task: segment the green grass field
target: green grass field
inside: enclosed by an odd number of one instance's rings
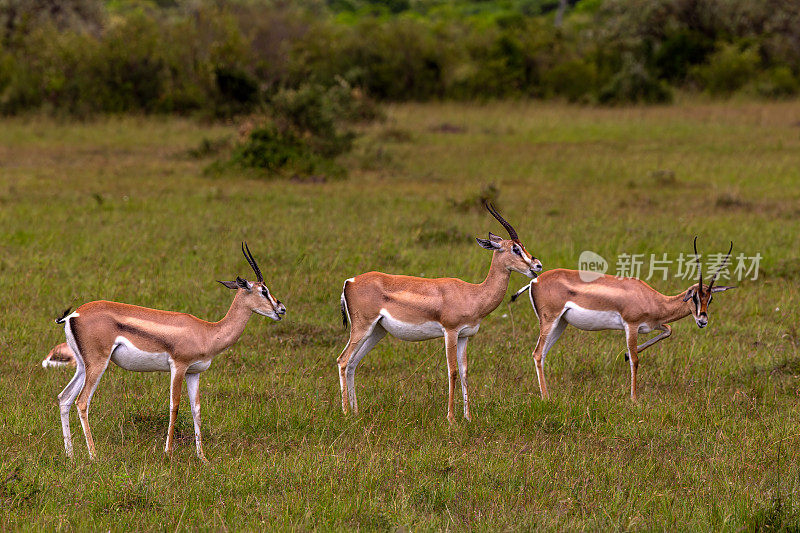
[[[4,306],[0,330],[0,529],[116,530],[397,529],[773,530],[800,526],[800,419],[797,284],[800,279],[800,102],[782,103],[681,104],[671,107],[598,109],[529,103],[406,105],[389,108],[387,122],[367,128],[346,162],[351,178],[324,184],[203,175],[210,160],[186,155],[203,141],[235,136],[235,128],[177,119],[118,118],[71,124],[40,118],[4,119],[0,131],[0,289]],[[695,233],[702,253],[724,252],[732,239],[735,254],[763,255],[758,278],[714,298],[708,328],[700,331],[690,317],[676,324],[673,335],[641,355],[638,405],[629,400],[629,372],[621,333],[567,330],[545,361],[552,399],[541,401],[532,356],[539,326],[526,298],[497,308],[468,347],[473,422],[446,423],[447,381],[443,342],[403,343],[387,337],[364,359],[357,373],[360,415],[343,417],[335,362],[349,335],[340,322],[339,300],[343,279],[368,270],[482,281],[492,257],[471,238],[503,229],[485,210],[460,208],[491,184],[499,190],[497,205],[545,268],[576,268],[581,250],[594,250],[613,263],[619,253],[689,254]],[[91,419],[99,460],[91,462],[73,409],[74,462],[65,457],[56,398],[73,371],[41,368],[40,360],[65,334],[52,320],[69,305],[104,298],[220,319],[232,296],[214,280],[253,275],[238,248],[246,238],[272,291],[289,309],[283,323],[254,315],[238,345],[218,356],[200,382],[207,467],[196,461],[188,399],[182,396],[176,451],[171,461],[162,456],[168,421],[168,375],[129,373],[110,365],[92,401]],[[674,277],[650,282],[656,289],[675,295],[691,283]],[[513,273],[509,294],[528,281]]]

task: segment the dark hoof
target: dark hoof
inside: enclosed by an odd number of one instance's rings
[[[625,361],[628,362],[629,362],[629,353],[627,352],[625,352],[624,357],[625,357]]]

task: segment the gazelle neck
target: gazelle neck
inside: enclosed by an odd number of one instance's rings
[[[252,314],[252,310],[242,303],[242,298],[243,290],[239,289],[236,294],[226,315],[219,321],[211,324],[212,330],[211,347],[211,351],[215,354],[219,353],[235,343],[239,338],[243,332],[248,321]]]
[[[681,319],[691,314],[691,309],[684,300],[684,299],[688,291],[684,291],[678,295],[672,296],[662,295],[665,301],[664,310],[665,315],[662,321],[664,323],[670,323]]]
[[[478,314],[483,318],[499,306],[505,296],[508,286],[511,273],[502,263],[500,256],[500,252],[494,252],[489,271],[484,281],[477,285],[478,291],[476,303]]]

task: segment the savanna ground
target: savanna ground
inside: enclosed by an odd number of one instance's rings
[[[177,119],[118,118],[71,124],[40,118],[4,119],[0,133],[0,285],[4,306],[0,338],[0,529],[312,529],[707,529],[744,530],[796,527],[800,524],[800,419],[797,284],[800,274],[800,102],[784,103],[679,104],[673,107],[597,109],[525,103],[405,105],[389,108],[387,122],[367,128],[347,164],[350,179],[316,184],[203,175],[210,160],[186,155],[203,141],[235,136],[235,128]],[[338,308],[343,279],[367,270],[482,281],[491,259],[471,238],[503,229],[481,208],[464,209],[490,183],[499,189],[498,206],[545,268],[577,268],[578,254],[589,248],[614,262],[619,253],[690,253],[692,236],[699,233],[701,253],[724,252],[732,238],[735,253],[762,254],[760,277],[714,299],[708,328],[700,331],[690,318],[676,324],[673,336],[642,354],[638,405],[629,400],[629,372],[620,333],[567,330],[545,361],[552,399],[541,401],[532,356],[539,326],[527,300],[500,304],[468,346],[473,422],[449,427],[445,420],[447,376],[442,342],[402,343],[387,337],[363,361],[356,376],[361,412],[357,417],[342,416],[335,360],[347,339]],[[247,239],[272,290],[289,308],[280,324],[254,315],[238,345],[218,356],[200,384],[207,467],[196,460],[187,398],[184,393],[178,424],[178,445],[171,462],[163,456],[169,404],[167,375],[127,373],[111,364],[94,397],[90,416],[100,460],[90,463],[75,410],[72,421],[76,460],[65,458],[56,399],[73,372],[40,368],[41,359],[65,334],[52,320],[65,306],[103,298],[182,312],[213,320],[223,317],[232,295],[214,280],[253,275],[238,248]],[[673,295],[690,283],[674,277],[651,284]],[[528,281],[513,273],[509,293]]]

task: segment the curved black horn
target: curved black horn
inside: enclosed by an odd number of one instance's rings
[[[245,257],[256,275],[258,282],[264,282],[263,277],[261,272],[246,243],[247,242],[242,242],[242,251]]]
[[[715,281],[718,275],[722,269],[727,263],[730,257],[732,250],[733,244],[731,240],[729,251],[724,259],[713,276],[710,283],[709,288],[713,287]]]
[[[696,243],[698,236],[696,235],[693,242],[695,257],[696,261],[698,265],[699,276],[698,291],[699,294],[702,294],[703,290],[702,264],[700,260],[700,257],[697,251]]]
[[[484,204],[489,212],[502,224],[509,234],[510,238],[513,240],[519,240],[517,234],[515,230],[495,209],[489,201]]]

